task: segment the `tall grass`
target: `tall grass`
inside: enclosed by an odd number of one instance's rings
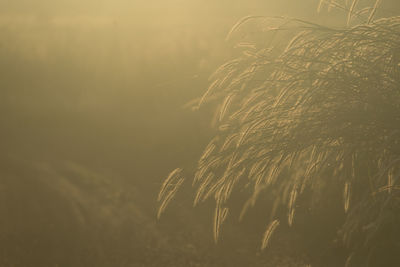
[[[279,220],[287,220],[289,225],[296,222],[296,204],[300,196],[308,192],[313,196],[306,198],[310,207],[324,198],[325,193],[335,189],[332,184],[340,186],[343,196],[342,203],[345,214],[345,222],[340,227],[339,235],[350,251],[368,256],[365,260],[360,255],[356,264],[363,264],[375,256],[378,248],[398,243],[399,232],[398,228],[400,203],[400,17],[374,19],[380,0],[371,8],[356,10],[358,1],[347,1],[347,6],[341,6],[333,1],[321,1],[321,5],[342,7],[348,11],[348,27],[340,28],[328,27],[296,19],[284,18],[246,17],[233,27],[230,36],[250,19],[258,19],[280,25],[259,33],[269,37],[272,30],[276,39],[259,41],[247,47],[241,56],[221,66],[211,77],[213,82],[199,102],[199,106],[208,101],[219,102],[218,115],[219,134],[208,145],[199,161],[194,177],[194,184],[197,188],[195,204],[211,198],[215,199],[214,238],[218,239],[219,230],[229,211],[229,200],[232,193],[239,190],[249,192],[249,200],[244,203],[241,216],[255,203],[260,194],[271,187],[279,191],[278,205],[287,206],[287,218],[278,218],[273,213],[262,242],[262,248],[266,248],[270,236],[279,224]],[[384,237],[389,229],[396,229],[391,237],[392,243]],[[350,22],[354,16],[359,17],[360,23],[350,27]],[[346,264],[350,266],[357,257],[351,254]],[[160,198],[161,203],[171,200]],[[160,214],[166,206],[161,204]]]

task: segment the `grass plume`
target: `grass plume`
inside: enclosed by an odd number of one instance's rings
[[[252,206],[261,192],[269,188],[277,189],[288,210],[288,225],[292,224],[298,199],[307,189],[313,196],[313,201],[317,201],[331,190],[329,184],[339,184],[344,201],[345,222],[341,229],[342,240],[350,247],[354,240],[357,248],[363,247],[354,237],[356,233],[362,233],[367,249],[387,225],[393,223],[384,219],[393,217],[399,219],[400,187],[400,17],[374,19],[380,3],[378,0],[362,23],[344,28],[332,28],[296,19],[273,17],[274,21],[281,20],[278,30],[286,33],[285,38],[273,40],[267,48],[261,44],[249,47],[249,52],[219,68],[212,76],[212,84],[199,102],[218,101],[223,104],[219,116],[224,127],[211,142],[199,162],[195,176],[198,183],[196,203],[212,197],[216,202],[214,229],[214,239],[218,238],[220,227],[226,215],[225,207],[232,191],[240,184],[249,194],[249,200],[245,202],[240,218]],[[228,34],[229,39],[245,23],[253,19],[269,20],[263,16],[248,16],[239,21]],[[275,219],[268,227],[263,237],[262,248],[266,247],[272,233],[279,224],[280,219]],[[357,8],[360,1],[348,1],[348,23],[354,14],[361,14]],[[320,8],[326,2],[331,7],[338,7],[335,1],[320,1]],[[288,33],[293,38],[287,39]]]
[[[272,235],[276,229],[279,225],[280,224],[279,220],[273,220],[267,227],[266,231],[264,233],[261,246],[261,250],[264,250],[268,245],[270,239]]]

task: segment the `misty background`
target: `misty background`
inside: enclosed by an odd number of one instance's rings
[[[211,225],[212,214],[207,207],[191,208],[191,194],[177,196],[188,203],[178,201],[170,206],[161,221],[156,220],[156,197],[162,181],[171,170],[179,166],[191,169],[214,131],[211,122],[213,107],[195,111],[183,107],[186,103],[202,94],[208,86],[208,77],[221,64],[228,60],[236,53],[233,42],[226,42],[224,38],[236,21],[247,15],[276,15],[293,16],[324,23],[341,23],[334,20],[341,15],[315,12],[319,0],[256,0],[252,1],[236,0],[201,1],[189,0],[140,1],[115,0],[0,1],[0,240],[0,266],[205,266],[252,266],[254,259],[267,261],[268,255],[259,255],[257,249],[259,232],[252,230],[252,222],[242,227],[234,223],[227,227],[221,244],[213,245]],[[382,9],[387,16],[399,14],[400,4],[394,1],[384,1]],[[265,218],[258,222],[261,228],[265,226]]]

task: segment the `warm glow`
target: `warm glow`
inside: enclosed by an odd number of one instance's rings
[[[351,94],[339,93],[313,99],[317,91],[306,96],[320,104],[320,114],[330,114],[330,97],[350,99],[347,106],[322,123],[314,118],[296,121],[302,112],[288,107],[301,106],[301,97],[290,103],[298,91],[282,93],[277,76],[303,79],[308,88],[320,85],[315,77],[328,77],[339,65],[315,52],[317,45],[305,53],[294,54],[280,65],[271,58],[284,50],[293,34],[286,31],[296,23],[282,23],[282,19],[244,19],[228,41],[226,37],[236,22],[248,15],[293,17],[338,29],[355,26],[372,12],[375,0],[326,1],[318,14],[318,0],[17,0],[0,0],[0,218],[0,266],[168,266],[288,266],[293,263],[315,267],[325,262],[342,263],[348,258],[350,249],[337,242],[345,216],[358,213],[352,198],[358,189],[345,179],[332,186],[326,197],[333,202],[331,210],[314,215],[308,206],[295,204],[301,200],[300,185],[282,184],[267,194],[257,191],[266,179],[256,182],[230,184],[215,197],[210,188],[214,179],[242,174],[247,177],[246,171],[227,165],[242,166],[238,159],[241,145],[251,140],[260,148],[274,132],[283,138],[291,121],[308,128],[319,124],[318,140],[341,134],[348,125],[339,123],[345,118],[361,124],[373,119],[377,121],[365,128],[355,126],[353,133],[329,143],[333,149],[350,140],[349,145],[379,139],[376,149],[384,148],[383,159],[370,161],[382,167],[397,150],[397,141],[389,145],[400,123],[394,113],[399,110],[398,104],[378,105],[396,97],[394,93],[356,95],[372,84],[378,88],[387,88],[399,81],[399,70],[391,66],[400,60],[400,47],[388,49],[389,45],[370,50],[371,56],[357,66],[369,66],[377,76],[373,79],[369,72],[349,70],[331,79],[350,79],[331,89],[353,85]],[[269,105],[285,110],[276,121],[260,121],[252,128],[245,124],[255,114],[269,110],[257,101],[257,95],[235,93],[262,87],[274,79],[270,95],[261,95],[269,100],[283,94]],[[380,177],[379,186],[370,181],[365,190],[378,187],[368,195],[377,198],[369,204],[377,209],[381,193],[398,196],[399,168],[388,166]],[[337,43],[327,41],[320,44],[343,45],[343,49],[331,56],[347,62],[366,55],[362,41],[353,48],[341,39],[352,34],[333,35],[325,28],[330,41],[338,39]],[[261,105],[253,108],[243,106],[247,116],[237,112],[238,124],[232,137],[237,147],[231,146],[223,133],[200,159],[211,138],[232,126],[228,122],[240,100]],[[384,0],[370,19],[400,15],[400,1]],[[304,175],[312,173],[310,162],[326,155],[310,149],[300,155],[305,163],[295,165]],[[198,183],[191,187],[194,173],[214,160],[222,162],[212,175],[197,173]],[[229,60],[247,58],[222,74],[211,76],[217,68]],[[344,227],[360,227],[360,238],[379,223],[361,221]],[[254,79],[236,88],[228,86],[229,82],[240,84],[242,69]],[[371,249],[371,258],[393,253],[383,246]],[[296,140],[307,142],[314,136],[309,131],[296,131]],[[268,136],[253,140],[252,130],[263,131],[271,126]],[[256,173],[263,169],[245,156],[241,159]],[[320,63],[290,60],[307,56],[328,61]],[[291,172],[274,162],[278,179]],[[227,153],[231,158],[212,158],[220,149],[230,147]],[[349,156],[343,169],[355,169],[356,160]],[[389,125],[393,126],[382,132],[368,132],[378,125]],[[214,81],[219,79],[204,97],[200,109],[195,105]],[[379,31],[359,34],[374,40]],[[293,70],[300,66],[310,76],[305,77]],[[230,210],[221,204],[223,197],[234,208]],[[220,85],[227,90],[215,95],[213,90]],[[328,13],[329,4],[342,3],[345,10],[332,6]],[[275,50],[270,54],[260,53],[273,45]],[[390,209],[384,206],[382,213],[392,216]],[[286,140],[287,149],[298,146]],[[301,24],[304,29],[312,28],[315,24]],[[288,219],[279,221],[272,213]],[[337,131],[325,132],[327,125]],[[192,208],[194,198],[200,207]],[[397,27],[395,20],[386,27]],[[304,242],[307,234],[315,238]],[[390,46],[398,39],[390,37]],[[169,180],[163,180],[175,168]],[[246,202],[253,188],[253,198]],[[346,158],[338,152],[337,159]],[[399,236],[397,228],[390,231]],[[392,266],[389,261],[380,266]],[[334,172],[328,168],[324,175]],[[156,197],[161,188],[159,203]],[[315,220],[308,226],[308,218]],[[390,202],[394,210],[399,207]],[[359,13],[366,6],[372,7]],[[336,197],[340,203],[334,206]],[[161,217],[157,220],[157,208]]]

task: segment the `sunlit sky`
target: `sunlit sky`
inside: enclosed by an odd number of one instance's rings
[[[39,0],[35,1],[25,0],[18,1],[8,0],[2,0],[0,3],[0,14],[17,17],[20,16],[33,16],[43,19],[50,19],[56,17],[80,17],[84,16],[95,17],[99,17],[128,18],[140,24],[153,24],[159,22],[170,24],[174,24],[178,23],[185,24],[190,23],[207,24],[210,19],[232,17],[233,18],[256,13],[261,14],[292,13],[297,7],[292,5],[288,7],[282,5],[289,0],[279,1],[267,1],[257,0],[244,2],[239,0],[222,0],[214,1],[208,0],[204,1],[194,0],[136,0],[132,1],[124,0],[105,0],[101,1],[87,0],[83,1],[73,0],[68,1],[64,0],[59,1]],[[314,0],[301,1],[307,3],[317,2]]]

